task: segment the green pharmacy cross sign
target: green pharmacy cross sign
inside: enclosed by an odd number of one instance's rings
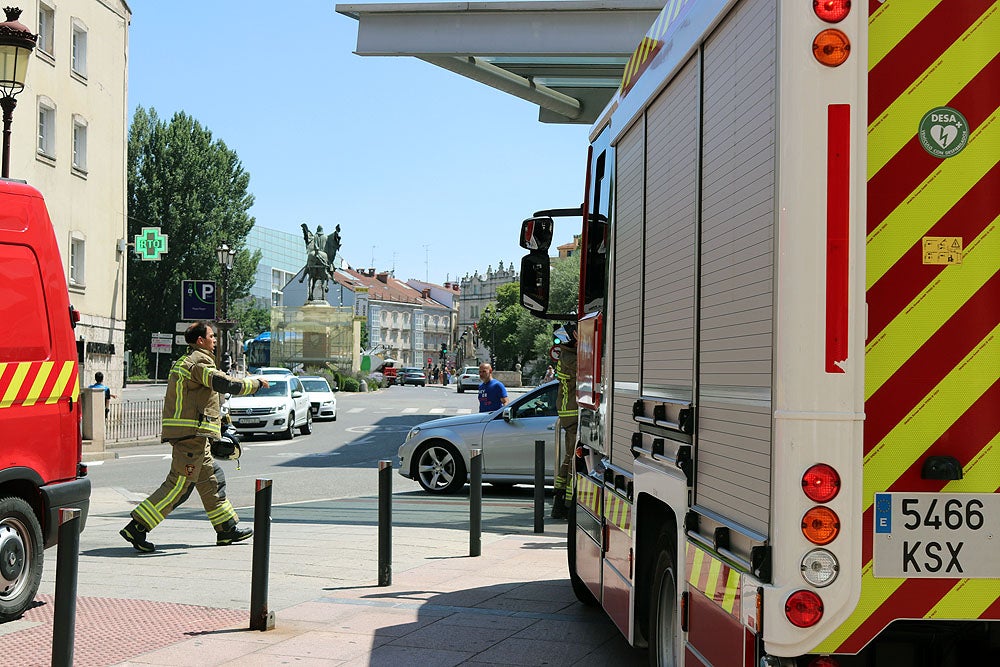
[[[168,236],[160,233],[160,227],[144,227],[139,235],[134,237],[136,252],[143,261],[156,261],[160,259],[160,255],[168,251]]]

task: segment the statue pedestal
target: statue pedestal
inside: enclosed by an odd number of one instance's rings
[[[347,372],[355,372],[354,359],[360,332],[355,325],[352,308],[335,307],[324,301],[313,300],[300,307],[273,308],[271,354],[273,363],[290,367],[316,368],[331,367]]]

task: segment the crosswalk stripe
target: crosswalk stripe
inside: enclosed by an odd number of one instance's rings
[[[403,415],[404,414],[410,414],[418,412],[418,408],[414,408],[410,407],[411,408],[406,408],[402,410]]]
[[[357,413],[361,412],[365,410],[365,408],[361,407],[356,407],[348,410],[349,413]]]
[[[446,411],[445,410],[444,408],[436,408],[429,410],[429,414],[442,414]]]
[[[471,414],[473,410],[469,409],[457,409],[455,414]]]

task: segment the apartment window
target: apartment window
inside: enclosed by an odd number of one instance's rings
[[[38,99],[38,136],[37,153],[51,158],[55,158],[55,105],[49,98],[41,96]]]
[[[83,77],[87,77],[87,38],[88,32],[86,26],[78,19],[73,19],[72,34],[72,47],[71,66],[73,72]]]
[[[87,170],[87,121],[80,116],[74,115],[73,120],[72,140],[73,154],[73,158],[72,165],[74,169],[81,171],[85,173]]]
[[[69,261],[69,280],[70,286],[83,287],[85,283],[85,238],[81,232],[71,231]]]
[[[38,50],[50,55],[54,55],[54,9],[40,2],[38,16],[38,32],[36,46]]]

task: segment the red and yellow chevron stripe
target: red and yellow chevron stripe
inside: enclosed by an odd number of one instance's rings
[[[632,504],[623,498],[612,492],[607,492],[604,496],[604,515],[608,523],[612,524],[628,535],[632,536],[632,521],[631,514]]]
[[[601,487],[596,484],[586,475],[576,474],[576,485],[577,502],[586,508],[596,517],[601,517]]]
[[[28,407],[38,403],[55,404],[60,398],[69,397],[76,401],[79,395],[78,366],[74,360],[59,363],[50,361],[40,362],[20,362],[0,363],[0,409],[16,406]]]
[[[872,568],[874,493],[884,491],[1000,493],[1000,200],[1000,21],[1000,3],[990,0],[869,2],[869,101],[866,296],[869,311],[866,378],[862,594],[854,613],[816,651],[856,653],[896,618],[1000,619],[1000,579],[875,579]],[[925,113],[942,105],[960,111],[968,123],[968,142],[963,151],[949,158],[935,157],[922,146],[917,131]],[[922,239],[935,236],[960,237],[964,250],[961,264],[923,264]],[[923,462],[930,455],[950,455],[962,462],[965,477],[956,481],[924,480],[920,475]]]
[[[620,85],[621,95],[625,96],[664,45],[667,33],[678,24],[686,11],[696,0],[666,0],[664,7],[631,56],[624,70],[622,80]]]
[[[729,614],[737,619],[741,619],[741,573],[733,569],[709,553],[688,542],[686,546],[686,559],[689,585],[699,591]]]

